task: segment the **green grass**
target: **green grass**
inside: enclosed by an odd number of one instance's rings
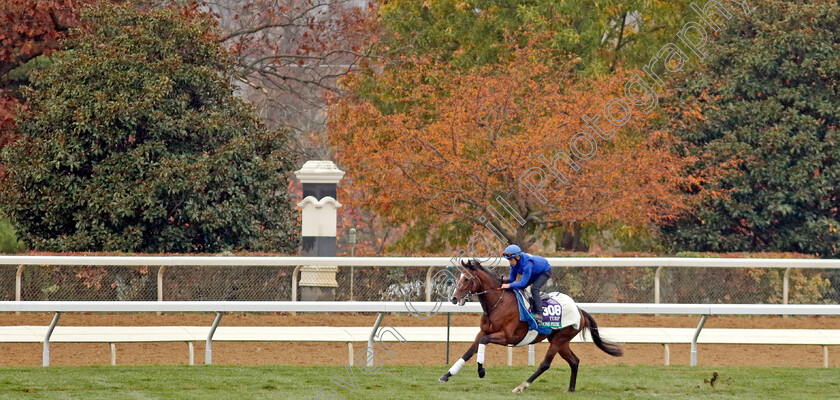
[[[534,367],[513,367],[491,366],[485,379],[478,379],[473,361],[447,383],[438,383],[437,379],[448,367],[384,367],[376,373],[367,375],[353,370],[359,388],[354,392],[335,383],[330,379],[350,381],[344,367],[301,367],[279,366],[262,367],[196,366],[88,367],[0,368],[0,399],[314,399],[319,389],[332,386],[343,399],[505,399],[519,397],[537,399],[648,399],[652,398],[673,399],[840,399],[840,369],[748,367],[693,367],[611,366],[601,367],[583,366],[580,370],[575,394],[565,393],[568,383],[568,366],[558,366],[547,372],[523,395],[515,395],[509,391],[533,373]],[[712,377],[713,371],[720,374],[714,389],[703,381]]]

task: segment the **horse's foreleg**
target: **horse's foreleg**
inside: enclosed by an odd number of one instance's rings
[[[478,374],[479,378],[485,377],[486,371],[483,366],[485,354],[485,348],[488,343],[505,344],[506,336],[504,332],[500,331],[495,333],[478,338],[477,362],[478,368]]]
[[[524,382],[520,385],[513,389],[512,392],[517,393],[523,393],[525,389],[529,387],[531,383],[539,377],[544,372],[549,369],[555,355],[560,351],[561,347],[559,343],[550,340],[550,345],[548,350],[543,360],[536,371]]]
[[[462,366],[469,360],[479,347],[479,342],[480,338],[484,336],[484,331],[478,333],[478,335],[473,343],[470,347],[458,361],[442,376],[439,379],[440,382],[447,382],[450,377],[458,373]]]

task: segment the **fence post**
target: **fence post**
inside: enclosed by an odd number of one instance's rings
[[[426,297],[426,302],[430,302],[431,300],[431,294],[432,290],[431,283],[432,272],[433,272],[435,267],[433,266],[428,269],[426,276],[426,283],[425,287]]]
[[[115,343],[111,342],[113,343],[109,343],[110,347],[110,352],[111,359],[110,357],[111,362],[110,366],[115,366],[116,364],[116,350]]]
[[[785,271],[783,278],[783,301],[782,299],[783,304],[788,304],[789,298],[789,277],[791,269],[789,266]]]
[[[298,286],[297,282],[299,273],[302,267],[303,266],[296,266],[294,270],[293,271],[291,291],[291,301],[297,301],[297,290]],[[293,315],[296,315],[296,312],[292,312],[289,314]]]
[[[53,332],[61,315],[61,312],[56,312],[53,318],[45,336],[43,344],[42,359],[42,366],[46,367],[50,365],[50,339]]]
[[[658,266],[655,272],[654,298],[654,303],[659,305],[660,301],[660,283],[661,271],[663,268],[663,266]]]
[[[160,301],[159,302],[163,301],[163,274],[166,267],[167,266],[160,266],[157,275],[157,301]],[[159,311],[155,314],[160,315],[163,313]]]
[[[697,366],[697,344],[700,333],[707,319],[708,315],[703,315],[699,324],[696,330],[691,343],[690,352],[690,366]]]
[[[188,348],[188,365],[194,365],[194,347],[193,342],[187,342]]]
[[[218,311],[216,316],[206,339],[205,352],[205,365],[212,365],[212,341],[214,334],[224,313]]]
[[[354,257],[354,252],[356,241],[356,228],[349,228],[349,243],[351,246],[351,257]],[[350,266],[350,301],[354,301],[354,266]]]
[[[22,273],[26,265],[19,265],[16,272],[16,280],[15,297],[16,301],[21,301],[22,287]],[[20,312],[15,312],[15,315],[20,315]]]
[[[829,366],[829,357],[828,348],[827,344],[822,346],[823,350],[823,366],[824,368],[828,368]]]
[[[371,367],[374,365],[374,360],[371,353],[374,352],[373,346],[373,342],[376,334],[379,328],[384,317],[384,313],[379,313],[369,336],[368,342],[368,346],[366,358],[366,366]]]
[[[528,365],[530,366],[534,366],[535,364],[535,345],[531,343],[528,347]]]

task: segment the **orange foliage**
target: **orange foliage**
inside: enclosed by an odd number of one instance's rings
[[[12,94],[10,88],[1,85],[9,72],[42,54],[47,55],[60,46],[60,40],[67,35],[70,28],[78,26],[79,7],[97,0],[4,0],[0,10],[0,148],[13,141],[16,134],[14,117],[21,105],[19,100]]]
[[[674,190],[677,186],[693,184],[695,178],[683,176],[683,169],[689,161],[670,152],[675,140],[664,131],[653,129],[657,111],[647,114],[639,107],[632,107],[632,117],[606,141],[587,128],[581,116],[601,115],[598,125],[606,132],[613,128],[603,117],[604,104],[612,98],[622,96],[625,83],[637,72],[624,70],[600,79],[581,79],[574,74],[572,56],[557,61],[538,49],[517,49],[509,61],[461,72],[434,61],[419,58],[398,71],[387,71],[376,79],[391,91],[387,96],[403,108],[386,115],[374,103],[357,94],[332,101],[328,128],[336,159],[352,179],[355,205],[369,207],[393,223],[407,223],[425,218],[443,222],[459,219],[479,225],[482,213],[500,194],[528,223],[504,234],[508,240],[524,242],[551,228],[569,229],[572,224],[619,221],[629,224],[646,224],[687,208],[683,198]],[[539,191],[546,198],[545,205],[518,180],[535,166],[548,170],[536,157],[541,154],[550,161],[556,152],[570,153],[570,141],[577,132],[586,132],[597,142],[597,153],[588,159],[575,158],[580,170],[560,169],[570,180],[564,185],[547,173],[548,183]],[[358,76],[349,76],[344,83],[356,93],[364,81]]]
[[[82,4],[90,3],[95,0],[6,0],[0,10],[0,75],[3,75],[15,67],[41,54],[47,54],[58,46],[59,41],[67,32],[70,28],[78,24],[78,10]]]
[[[14,133],[16,130],[14,119],[15,113],[20,105],[19,100],[9,95],[2,89],[0,89],[0,148],[1,148],[13,141]],[[3,173],[0,170],[0,175]]]

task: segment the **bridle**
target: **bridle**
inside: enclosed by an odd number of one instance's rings
[[[485,294],[492,291],[501,291],[504,289],[498,288],[494,288],[486,290],[480,292],[468,293],[463,298],[468,299],[472,297],[476,297],[480,295]],[[489,310],[485,311],[485,315],[489,315],[489,314],[500,302],[503,296],[501,293],[496,302]],[[470,276],[465,279],[467,282],[474,278],[471,273]]]

